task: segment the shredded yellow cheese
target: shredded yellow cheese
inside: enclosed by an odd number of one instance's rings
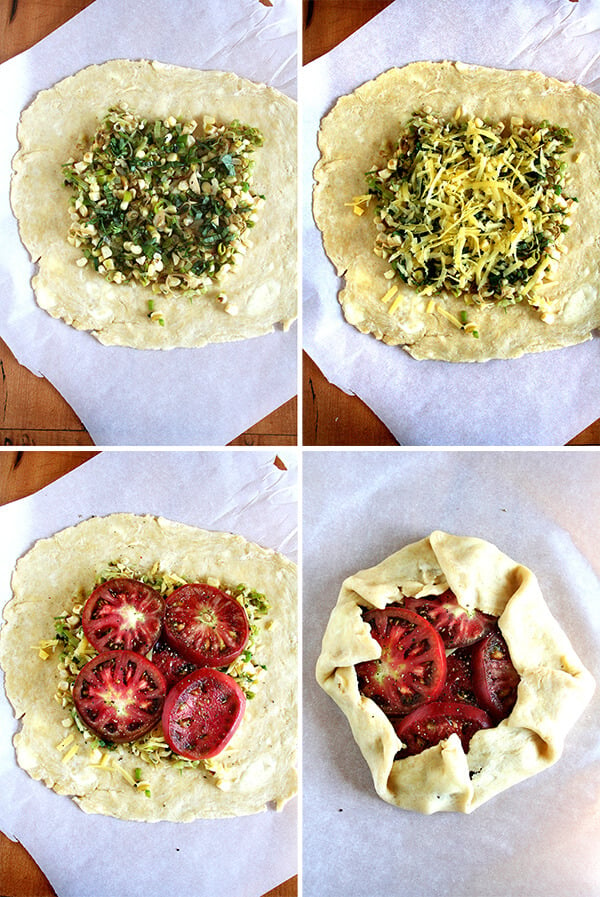
[[[74,735],[70,734],[63,739],[57,746],[56,748],[60,753],[74,741]]]
[[[436,310],[456,327],[459,329],[463,329],[463,325],[459,319],[451,313],[444,308],[441,304],[437,303],[436,306]]]
[[[364,195],[354,196],[352,202],[345,203],[344,205],[352,208],[355,215],[359,216],[363,215],[371,199],[371,194],[362,194]]]
[[[391,300],[393,296],[398,292],[398,286],[391,286],[387,291],[381,298],[381,303],[385,304]]]
[[[62,758],[62,763],[67,763],[77,754],[79,750],[79,745],[74,743],[67,752]]]
[[[387,261],[402,280],[427,296],[446,291],[479,303],[490,301],[505,305],[525,300],[546,313],[548,303],[541,289],[564,250],[564,235],[570,224],[569,212],[575,200],[562,195],[566,164],[562,157],[574,140],[567,130],[546,122],[526,124],[515,115],[507,122],[487,123],[478,118],[463,120],[460,108],[449,122],[427,112],[415,113],[402,131],[395,152],[384,168],[377,168],[367,174],[368,192],[377,199],[375,252]],[[352,208],[366,209],[368,195],[353,197]]]
[[[402,302],[403,298],[402,292],[394,299],[388,310],[389,315],[394,314]]]
[[[41,640],[38,645],[33,646],[34,649],[38,651],[38,655],[40,659],[45,660],[49,659],[52,652],[58,643],[58,639],[47,639]]]

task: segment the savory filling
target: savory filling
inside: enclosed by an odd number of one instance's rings
[[[212,117],[205,117],[203,123],[175,119],[147,120],[120,106],[109,110],[95,134],[83,143],[77,159],[71,158],[63,167],[65,184],[73,189],[69,242],[83,252],[78,265],[89,264],[111,283],[135,282],[149,286],[155,293],[170,294],[181,291],[204,289],[235,264],[236,256],[244,254],[246,233],[255,223],[257,211],[264,198],[252,192],[252,152],[263,143],[259,130],[237,121],[219,125]]]
[[[460,606],[451,590],[447,590],[442,595],[419,598],[404,597],[401,604],[392,604],[381,610],[365,610],[362,617],[370,626],[372,638],[380,645],[381,656],[375,660],[360,662],[355,666],[360,693],[375,702],[388,717],[404,746],[397,759],[417,754],[457,733],[466,754],[472,737],[478,730],[495,726],[509,715],[516,701],[520,678],[512,663],[507,645],[502,636],[496,618],[476,610],[469,612]]]
[[[479,118],[463,119],[460,107],[451,121],[426,111],[415,112],[399,135],[396,148],[383,167],[367,172],[368,193],[353,200],[354,210],[360,215],[372,196],[375,200],[376,238],[374,252],[390,263],[390,279],[396,276],[422,294],[433,296],[445,291],[463,297],[466,303],[494,303],[504,307],[524,300],[544,313],[549,308],[544,298],[544,285],[551,282],[571,220],[570,216],[575,198],[563,194],[566,165],[564,155],[574,142],[569,130],[546,122],[530,123],[514,117],[508,122],[484,122]]]
[[[117,769],[132,786],[151,796],[140,764],[170,764],[177,768],[200,767],[211,774],[216,785],[227,789],[229,770],[221,754],[242,721],[246,701],[253,699],[266,667],[256,656],[258,621],[270,611],[265,596],[243,585],[227,587],[214,580],[201,583],[189,582],[156,566],[149,575],[140,576],[119,564],[109,564],[85,604],[78,603],[55,619],[56,636],[38,645],[39,656],[46,661],[54,654],[58,664],[56,699],[66,712],[63,724],[67,733],[57,746],[66,763],[82,748],[87,750],[91,767]],[[116,746],[128,748],[132,761],[130,770],[113,759]]]

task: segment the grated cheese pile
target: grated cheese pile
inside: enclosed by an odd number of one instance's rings
[[[544,287],[550,282],[564,246],[564,235],[571,223],[570,212],[576,199],[562,195],[566,163],[562,157],[574,141],[569,131],[546,122],[530,125],[515,117],[508,123],[485,123],[479,118],[462,120],[460,107],[449,122],[427,111],[414,113],[398,139],[397,148],[384,168],[367,172],[368,193],[354,199],[354,212],[361,215],[372,197],[376,197],[376,253],[391,264],[390,278],[395,275],[425,295],[436,295],[443,291],[462,296],[467,304],[491,302],[504,306],[525,300],[543,313],[551,308],[544,297]]]

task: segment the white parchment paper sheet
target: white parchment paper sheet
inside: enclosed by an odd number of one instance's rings
[[[336,298],[341,283],[326,256],[311,213],[312,171],[318,159],[316,136],[321,118],[338,98],[389,68],[420,60],[454,60],[500,68],[532,69],[600,91],[600,3],[596,0],[576,3],[558,0],[398,0],[331,52],[303,69],[303,195],[304,313],[303,336],[305,348],[329,380],[347,392],[358,394],[379,416],[403,445],[562,445],[600,416],[600,341],[509,361],[490,361],[483,364],[456,364],[429,361],[417,362],[397,347],[389,347],[358,331],[345,322]]]
[[[7,835],[22,842],[46,874],[59,897],[162,897],[167,894],[185,897],[258,897],[297,872],[296,799],[289,802],[281,813],[272,811],[236,819],[194,821],[190,823],[135,823],[84,813],[67,797],[59,796],[16,766],[12,738],[16,725],[4,688],[0,686],[0,827]],[[297,472],[295,450],[280,453],[288,469],[282,472],[274,464],[273,452],[105,452],[34,495],[0,508],[0,608],[11,596],[10,579],[16,560],[38,540],[88,517],[121,511],[156,514],[202,528],[235,532],[254,542],[279,550],[295,562],[297,546]]]
[[[296,393],[297,327],[241,342],[186,349],[155,351],[103,346],[92,337],[54,319],[36,305],[30,284],[34,269],[21,242],[9,202],[10,163],[17,148],[16,129],[21,110],[43,89],[88,65],[114,58],[144,58],[196,68],[225,70],[276,88],[296,98],[297,0],[280,0],[269,9],[256,0],[176,0],[99,0],[34,47],[0,66],[0,129],[0,292],[3,304],[0,333],[18,359],[33,372],[47,377],[76,411],[97,445],[221,445],[230,441]],[[26,5],[17,14],[28,15]]]
[[[303,835],[304,897],[447,897],[565,897],[597,897],[600,891],[600,596],[598,546],[600,511],[600,456],[593,452],[438,452],[393,450],[385,452],[306,452],[303,461],[304,648]],[[536,573],[547,604],[599,685],[594,698],[569,734],[562,758],[551,768],[496,796],[469,816],[456,813],[425,816],[390,806],[376,796],[369,770],[352,737],[346,718],[316,682],[314,670],[326,624],[344,578],[375,564],[402,547],[437,530],[487,539]]]

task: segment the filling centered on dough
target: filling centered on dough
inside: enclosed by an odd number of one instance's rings
[[[72,187],[70,243],[83,251],[77,265],[90,264],[110,282],[121,283],[134,280],[158,293],[203,289],[235,263],[236,254],[244,252],[246,230],[254,226],[257,210],[263,199],[251,190],[252,151],[263,144],[260,131],[237,121],[217,125],[212,117],[205,116],[201,126],[195,121],[183,121],[171,116],[163,120],[150,121],[118,106],[108,112],[94,136],[82,145],[80,159],[70,159],[63,167],[66,185]]]
[[[544,312],[543,283],[551,278],[562,246],[562,237],[569,227],[573,198],[562,195],[566,163],[561,157],[574,142],[569,130],[545,122],[527,124],[515,116],[508,122],[484,122],[479,117],[462,120],[460,107],[449,121],[427,111],[415,112],[400,133],[395,150],[384,166],[367,172],[368,194],[356,198],[359,210],[373,196],[376,201],[375,219],[377,230],[374,252],[390,263],[392,273],[424,295],[434,295],[444,291],[462,296],[467,304],[491,301],[503,306],[525,300]]]

